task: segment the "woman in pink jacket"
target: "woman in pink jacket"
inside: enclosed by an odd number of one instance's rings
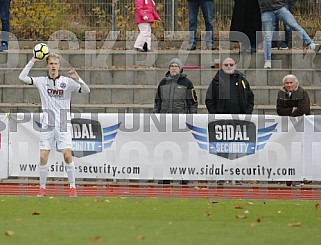
[[[152,23],[157,20],[161,20],[155,9],[155,4],[153,0],[135,0],[136,10],[136,22],[140,31],[139,35],[138,36],[134,45],[134,47],[138,51],[145,52],[144,48],[144,44],[147,43],[147,50],[150,51],[151,49],[151,23]]]

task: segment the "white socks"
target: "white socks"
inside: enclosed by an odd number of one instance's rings
[[[38,168],[39,166],[39,170],[40,184],[40,188],[46,189],[46,184],[48,173],[48,169],[47,165],[39,165]]]
[[[76,187],[75,184],[75,169],[74,162],[72,162],[69,164],[65,163],[66,170],[68,178],[70,184],[70,188],[74,188]]]

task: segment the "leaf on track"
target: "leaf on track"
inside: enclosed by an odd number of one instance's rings
[[[204,214],[205,217],[211,217],[212,216],[212,212],[208,211],[205,211]]]

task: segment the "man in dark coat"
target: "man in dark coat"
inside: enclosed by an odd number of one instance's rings
[[[261,29],[262,31],[261,14],[259,5],[257,0],[235,0],[232,17],[230,31],[231,31],[230,36],[230,41],[239,41],[241,44],[241,49],[248,52],[256,52],[257,49],[256,44],[262,41]],[[242,37],[236,32],[241,32],[247,35],[250,43],[246,40],[242,41]]]
[[[240,71],[236,70],[236,66],[235,61],[231,58],[227,58],[222,62],[222,67],[216,74],[209,86],[206,95],[206,99],[205,101],[207,109],[210,114],[251,114],[253,110],[254,102],[254,95],[246,78]]]
[[[284,77],[282,81],[283,85],[278,93],[277,100],[277,105],[276,107],[278,116],[288,116],[295,117],[304,115],[310,115],[310,99],[308,93],[300,86],[297,78],[294,75],[290,74]],[[300,185],[300,182],[285,181],[287,186],[296,186]]]
[[[310,99],[308,93],[300,86],[297,78],[294,75],[290,74],[283,77],[283,85],[278,93],[277,102],[277,114],[281,116],[290,116],[295,117],[304,115],[310,115]]]

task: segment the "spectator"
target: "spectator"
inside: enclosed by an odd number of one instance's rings
[[[155,95],[154,112],[157,113],[162,113],[185,114],[196,114],[198,105],[197,96],[192,82],[188,79],[186,74],[183,71],[182,63],[180,59],[175,58],[170,61],[169,66],[169,70],[164,77],[160,82],[158,86],[156,96]],[[168,184],[171,182],[168,180],[163,180],[158,182],[161,184]],[[187,179],[180,182],[183,184],[187,184],[188,183]]]
[[[310,99],[308,93],[300,86],[297,78],[294,75],[290,74],[284,77],[282,81],[283,84],[277,95],[277,105],[276,107],[278,116],[288,116],[295,117],[305,115],[310,115]],[[287,186],[296,186],[300,185],[300,182],[285,181]]]
[[[298,35],[302,38],[304,42],[308,47],[310,49],[315,52],[318,52],[320,48],[320,45],[313,42],[313,41],[308,35],[302,27],[298,24],[293,16],[290,11],[285,8],[286,0],[259,0],[260,7],[261,11],[261,16],[263,28],[264,42],[264,57],[265,61],[264,68],[268,69],[272,67],[271,60],[271,52],[272,38],[274,29],[274,25],[276,18],[280,20],[285,24],[295,31],[297,31]]]
[[[197,114],[197,108],[198,104],[197,97],[193,84],[187,77],[183,70],[181,59],[175,58],[170,61],[169,70],[166,74],[164,78],[159,83],[155,99],[154,110],[155,113],[172,113],[193,114]]]
[[[310,115],[310,101],[308,93],[300,86],[297,78],[294,75],[290,74],[284,77],[282,81],[283,84],[281,88],[278,93],[277,100],[277,114],[280,116],[290,116],[295,117],[304,115]]]
[[[254,102],[254,95],[247,80],[243,74],[239,71],[237,69],[235,62],[232,58],[226,58],[222,63],[222,67],[216,74],[209,86],[206,94],[206,98],[205,102],[207,109],[210,114],[251,114],[253,110]]]
[[[235,0],[232,17],[230,31],[231,31],[230,36],[230,41],[239,41],[241,46],[240,48],[241,52],[244,51],[254,53],[257,51],[257,44],[261,42],[262,40],[261,32],[262,28],[261,18],[261,14],[258,2],[257,0]],[[247,35],[249,42],[247,40],[241,41],[242,37],[238,36],[237,32],[241,32]]]
[[[31,77],[28,75],[35,62],[43,61],[33,57],[27,64],[19,75],[19,79],[26,83],[26,84],[33,85],[38,89],[40,94],[43,114],[42,125],[40,135],[40,162],[39,164],[40,188],[39,192],[37,196],[42,197],[46,196],[46,184],[48,172],[48,161],[50,150],[56,148],[62,151],[65,163],[66,170],[70,186],[69,191],[69,196],[73,197],[77,196],[75,181],[75,168],[72,155],[72,134],[70,108],[72,92],[89,93],[90,89],[84,81],[79,76],[75,70],[68,71],[68,77],[61,76],[59,71],[60,67],[60,56],[56,54],[49,54],[46,59],[47,76]]]
[[[236,66],[235,61],[231,58],[226,58],[222,63],[222,67],[216,74],[209,86],[206,94],[206,98],[205,102],[207,109],[210,114],[251,114],[253,110],[254,102],[254,95],[246,78],[240,71],[236,70]],[[219,180],[218,182],[219,186],[224,184],[224,180]],[[241,181],[236,181],[235,184],[241,184]]]
[[[155,22],[156,20],[160,20],[160,18],[155,9],[155,5],[153,0],[135,0],[136,12],[136,22],[140,31],[140,32],[138,36],[134,45],[134,47],[138,51],[142,52],[151,51],[151,23]]]
[[[1,40],[0,51],[4,51],[8,50],[9,40],[10,22],[10,0],[0,0],[0,16],[2,25]]]
[[[272,41],[272,49],[278,49],[285,50],[289,49],[289,43],[291,32],[290,26],[284,25],[284,38],[281,42],[280,46],[278,45],[279,31],[279,21],[280,20],[276,19],[275,24],[273,38],[274,41]],[[286,4],[285,6],[291,13],[292,11],[292,0],[286,0]]]
[[[188,50],[195,50],[197,46],[197,24],[199,8],[201,8],[206,29],[206,49],[212,50],[214,46],[213,39],[213,19],[214,5],[213,0],[188,0],[188,4],[189,26],[189,45]]]

